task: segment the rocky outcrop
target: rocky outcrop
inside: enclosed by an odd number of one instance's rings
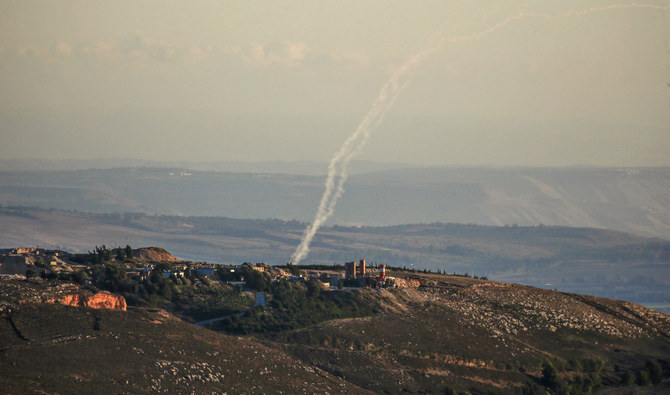
[[[62,296],[56,299],[49,300],[48,303],[57,303],[71,306],[86,307],[97,309],[109,309],[126,311],[127,307],[126,299],[121,296],[104,291],[90,294],[76,293]]]
[[[162,248],[156,247],[145,247],[134,250],[134,256],[139,259],[144,261],[155,262],[179,262],[180,260]]]
[[[420,280],[414,279],[404,279],[392,277],[388,277],[391,286],[397,288],[415,288],[419,287],[421,284]]]

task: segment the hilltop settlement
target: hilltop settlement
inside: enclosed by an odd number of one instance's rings
[[[0,385],[6,393],[187,393],[301,393],[593,393],[606,389],[616,393],[669,391],[670,372],[670,316],[629,302],[551,291],[468,276],[402,269],[367,263],[363,258],[341,264],[314,266],[252,264],[224,265],[182,261],[161,248],[97,247],[83,255],[38,248],[14,248],[0,251]]]
[[[357,262],[348,262],[344,265],[322,266],[304,272],[300,267],[289,264],[283,267],[275,267],[262,263],[253,264],[246,262],[239,265],[224,265],[199,262],[182,261],[161,248],[153,247],[134,249],[130,247],[109,249],[105,246],[97,247],[87,254],[73,254],[60,250],[49,250],[36,247],[4,249],[0,251],[0,277],[5,278],[23,279],[38,277],[48,279],[72,280],[87,285],[92,285],[91,277],[96,275],[96,264],[113,265],[121,274],[122,280],[140,282],[146,281],[154,274],[164,278],[215,279],[225,284],[239,286],[246,285],[245,273],[249,274],[249,270],[265,274],[270,282],[285,279],[294,280],[311,278],[319,281],[322,288],[365,287],[371,288],[394,287],[404,287],[408,284],[418,285],[418,283],[386,276],[386,265],[368,267],[364,258]]]

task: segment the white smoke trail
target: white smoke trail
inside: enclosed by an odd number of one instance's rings
[[[411,80],[418,65],[431,53],[439,49],[440,44],[438,43],[413,56],[394,72],[389,80],[383,86],[380,93],[373,103],[372,108],[367,114],[354,133],[347,139],[339,150],[330,161],[324,193],[322,197],[314,219],[305,231],[301,242],[294,253],[291,259],[294,264],[298,264],[309,253],[309,246],[313,237],[322,224],[333,214],[336,203],[345,191],[343,187],[348,175],[348,166],[353,157],[360,153],[367,142],[371,132],[382,122],[387,112],[398,96],[400,92]]]
[[[452,43],[466,41],[475,41],[502,28],[515,21],[533,17],[550,19],[579,16],[616,9],[639,8],[662,10],[670,10],[670,5],[666,6],[636,3],[587,8],[582,10],[556,14],[534,13],[519,13],[515,15],[511,15],[502,21],[472,35],[447,37],[436,40],[437,34],[432,37],[425,49],[409,58],[405,63],[394,72],[390,78],[382,87],[380,93],[373,103],[372,108],[366,115],[355,131],[344,143],[331,159],[325,184],[325,190],[312,223],[305,230],[301,242],[291,257],[291,261],[296,265],[309,254],[309,247],[314,236],[323,223],[333,214],[335,206],[344,192],[344,184],[348,177],[348,166],[353,157],[360,153],[366,144],[372,131],[381,124],[388,110],[396,100],[399,94],[411,81],[419,65],[431,54],[440,50],[445,43]]]

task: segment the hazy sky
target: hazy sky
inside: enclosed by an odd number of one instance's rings
[[[636,3],[616,1],[280,1],[52,1],[0,1],[0,154],[1,158],[136,158],[153,160],[220,161],[307,160],[326,163],[369,110],[383,83],[409,56],[424,49],[431,38],[448,39],[441,49],[422,63],[358,159],[436,165],[440,164],[670,166],[670,1],[643,1]],[[509,22],[487,34],[477,35],[511,18]]]

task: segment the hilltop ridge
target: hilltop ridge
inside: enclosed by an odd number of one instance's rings
[[[629,302],[554,291],[470,277],[389,269],[388,276],[405,280],[401,288],[330,290],[315,289],[313,280],[286,277],[263,285],[267,306],[250,305],[246,313],[211,325],[211,331],[190,324],[161,309],[131,305],[127,311],[100,309],[46,303],[55,290],[72,289],[68,282],[0,279],[0,318],[0,383],[8,393],[63,392],[86,392],[94,390],[135,393],[201,391],[247,392],[374,393],[426,392],[431,393],[587,393],[607,388],[667,390],[662,380],[670,375],[670,316]],[[215,292],[221,302],[238,294],[223,292],[228,286],[223,282],[215,287],[216,278],[184,280],[171,276],[175,291],[184,296],[196,289]],[[346,308],[353,314],[339,319],[328,318],[328,310]],[[182,296],[160,296],[159,306],[182,300]],[[269,278],[268,270],[261,266],[246,273]],[[235,335],[236,328],[245,328],[245,336]],[[314,322],[304,319],[321,314],[322,318]],[[143,369],[129,368],[129,360]],[[68,364],[55,362],[66,357]]]

